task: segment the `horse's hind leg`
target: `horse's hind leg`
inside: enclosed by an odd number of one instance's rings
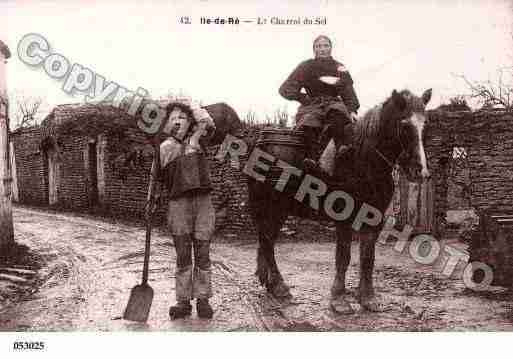
[[[345,282],[347,269],[350,263],[351,255],[352,229],[347,225],[338,225],[336,229],[337,240],[336,245],[335,263],[336,269],[335,277],[332,286],[331,291],[330,308],[335,312],[341,314],[349,314],[354,312],[345,297],[347,295]]]
[[[289,288],[285,283],[276,263],[274,247],[277,238],[281,228],[287,216],[283,213],[277,213],[277,211],[270,211],[264,220],[259,222],[258,228],[259,242],[259,246],[257,260],[257,274],[262,285],[265,285],[266,289],[276,297],[281,298],[291,297]]]
[[[269,266],[267,263],[264,252],[266,246],[262,243],[265,239],[259,234],[259,243],[257,255],[257,268],[255,274],[258,278],[261,285],[267,287],[267,284],[270,280],[270,275]]]
[[[281,196],[277,196],[274,190],[262,185],[255,181],[248,181],[248,188],[250,209],[257,231],[259,244],[257,258],[257,268],[255,273],[258,277],[261,284],[276,297],[286,297],[290,296],[289,288],[285,284],[277,266],[274,254],[274,244],[282,226],[289,213],[288,205]]]
[[[248,183],[249,202],[251,215],[257,231],[258,237],[257,266],[255,274],[258,278],[261,285],[267,287],[270,280],[270,272],[266,257],[264,252],[266,247],[265,242],[266,239],[263,233],[264,233],[266,226],[266,216],[267,198],[265,197],[265,193],[259,184],[250,180]]]

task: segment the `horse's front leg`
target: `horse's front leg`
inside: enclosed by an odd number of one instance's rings
[[[350,226],[344,225],[337,225],[336,232],[337,239],[336,244],[335,263],[336,271],[331,290],[330,309],[339,314],[350,314],[354,312],[346,298],[347,294],[346,289],[346,274],[351,258],[351,253],[352,231]]]
[[[375,259],[375,248],[377,237],[377,232],[360,233],[360,271],[359,294],[359,298],[361,306],[369,311],[380,312],[385,310],[385,306],[381,299],[376,296],[375,294],[373,282],[373,274]]]

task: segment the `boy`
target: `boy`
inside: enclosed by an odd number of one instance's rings
[[[212,318],[214,312],[208,300],[212,296],[210,260],[209,256],[210,242],[215,226],[215,214],[210,195],[211,187],[208,164],[203,144],[213,132],[215,125],[207,111],[201,108],[197,104],[189,105],[176,102],[168,105],[166,109],[168,120],[163,132],[170,135],[160,146],[160,154],[162,181],[169,191],[168,224],[174,241],[176,253],[176,304],[170,308],[169,313],[171,320],[190,316],[192,309],[191,300],[196,299],[197,314],[201,318]],[[194,253],[194,265],[192,257]]]

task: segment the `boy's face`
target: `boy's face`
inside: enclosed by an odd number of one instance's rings
[[[183,140],[188,131],[190,126],[190,122],[188,116],[182,110],[178,108],[174,108],[171,112],[169,116],[168,121],[164,129],[164,133],[171,135],[180,140]]]

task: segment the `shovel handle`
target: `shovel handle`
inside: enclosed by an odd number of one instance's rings
[[[144,258],[143,271],[142,284],[146,285],[148,281],[150,251],[151,233],[154,208],[155,195],[154,194],[158,175],[160,171],[160,150],[158,145],[154,145],[154,151],[152,165],[151,169],[148,189],[147,204],[146,223],[146,232],[145,247]]]

